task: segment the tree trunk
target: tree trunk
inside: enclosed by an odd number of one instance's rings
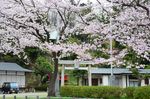
[[[49,82],[47,83],[49,83],[48,86],[48,97],[53,96],[57,95],[56,94],[55,89],[55,85],[57,77],[58,69],[58,62],[57,53],[54,52],[53,54],[54,60],[54,71],[55,72],[51,73]]]

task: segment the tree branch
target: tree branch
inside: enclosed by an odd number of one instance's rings
[[[150,13],[149,12],[149,8],[146,7],[142,5],[141,5],[138,1],[137,6],[143,8],[145,10],[146,10],[147,15],[149,18]]]

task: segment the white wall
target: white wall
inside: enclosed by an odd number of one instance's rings
[[[0,74],[6,74],[6,71],[0,71]]]
[[[10,71],[12,72],[7,71],[7,75],[6,72],[2,71],[0,71],[0,87],[2,87],[2,84],[5,82],[17,82],[20,88],[21,87],[25,87],[25,73],[23,72],[14,72]]]
[[[145,80],[143,78],[141,81],[141,86],[147,86],[145,84]]]
[[[127,82],[126,75],[123,75],[122,78],[122,87],[124,88],[128,87],[126,86]]]
[[[114,75],[115,77],[114,82],[115,86],[123,87],[121,86],[123,86],[122,81],[122,75]]]
[[[102,85],[107,86],[109,85],[109,76],[107,75],[103,75],[102,78]]]

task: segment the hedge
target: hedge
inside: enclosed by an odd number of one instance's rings
[[[150,86],[145,86],[141,87],[136,88],[136,91],[135,89],[133,96],[134,94],[134,99],[150,99]]]
[[[136,87],[126,87],[128,88],[124,88],[123,93],[127,99],[133,99],[134,95],[134,90],[135,92]]]
[[[48,85],[45,84],[40,86],[35,87],[35,91],[47,91],[47,89]]]
[[[60,92],[61,96],[66,97],[71,97],[88,98],[96,98],[101,99],[99,98],[106,99],[119,99],[123,97],[125,97],[125,99],[150,99],[150,86],[136,87],[131,87],[123,88],[111,86],[90,86],[92,87],[86,86],[62,86]]]
[[[73,97],[88,98],[96,98],[111,99],[117,99],[121,98],[123,90],[123,89],[119,87],[107,86],[90,86],[92,87],[86,86],[63,86],[65,87],[61,87],[61,91],[60,92],[61,96],[69,97]]]

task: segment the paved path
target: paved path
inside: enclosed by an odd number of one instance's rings
[[[12,94],[0,94],[0,98],[1,97],[4,95],[7,97],[15,97],[13,96],[22,97],[28,96],[31,97],[37,97],[35,96],[46,97],[47,96],[47,92],[35,92],[31,93],[32,92],[28,93],[24,93]]]

